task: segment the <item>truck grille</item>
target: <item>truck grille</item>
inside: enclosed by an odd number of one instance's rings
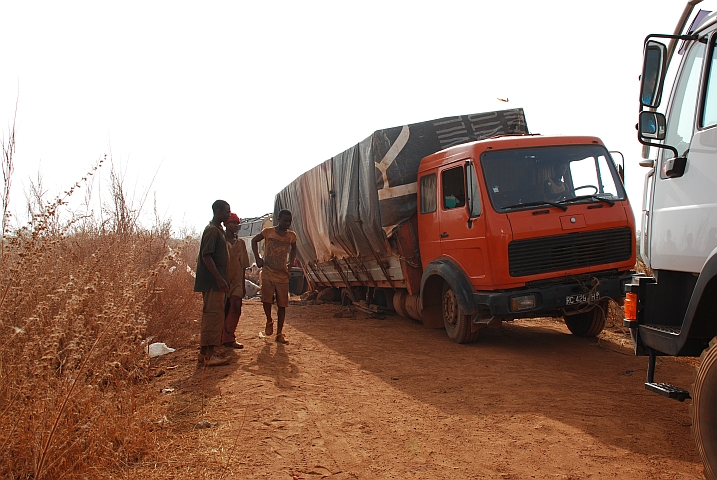
[[[510,275],[516,277],[598,265],[629,260],[632,254],[632,231],[628,228],[576,233],[533,239],[514,241],[510,243],[508,247]]]

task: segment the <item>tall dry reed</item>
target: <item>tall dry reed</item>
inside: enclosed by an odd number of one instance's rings
[[[183,312],[193,306],[192,279],[185,268],[192,267],[192,242],[171,240],[167,221],[158,229],[142,230],[126,217],[130,211],[121,190],[112,190],[114,205],[119,214],[112,225],[84,220],[81,225],[61,220],[59,213],[73,191],[82,186],[82,181],[66,192],[63,198],[45,204],[24,228],[4,232],[0,265],[0,437],[0,477],[18,479],[93,478],[110,476],[149,456],[156,445],[161,406],[156,405],[145,384],[149,363],[142,342],[151,331],[156,340],[182,335],[182,326],[189,326]]]

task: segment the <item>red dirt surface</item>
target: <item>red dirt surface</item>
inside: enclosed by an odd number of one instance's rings
[[[265,321],[259,300],[246,301],[236,337],[246,348],[226,353],[233,358],[229,366],[197,369],[196,335],[174,353],[152,360],[157,375],[151,388],[174,390],[162,395],[168,414],[156,422],[167,436],[160,458],[146,459],[130,470],[148,477],[267,479],[530,479],[628,478],[633,479],[702,479],[702,470],[690,432],[689,402],[679,403],[644,390],[647,359],[634,356],[625,334],[605,332],[597,339],[572,336],[560,320],[546,319],[518,321],[485,331],[474,345],[453,344],[442,330],[432,330],[396,315],[377,320],[360,311],[350,312],[337,305],[291,305],[287,310],[286,346],[258,337]],[[694,366],[669,358],[659,358],[655,379],[685,387],[691,386]],[[194,428],[204,419],[212,428]]]

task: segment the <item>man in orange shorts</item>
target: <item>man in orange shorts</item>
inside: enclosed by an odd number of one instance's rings
[[[267,336],[273,334],[273,321],[271,317],[271,308],[275,295],[278,309],[278,322],[276,334],[276,342],[285,344],[289,343],[282,332],[285,318],[285,313],[289,297],[289,268],[293,264],[296,254],[296,233],[290,230],[293,215],[287,210],[280,210],[278,217],[278,223],[276,227],[269,227],[264,229],[252,239],[251,243],[257,266],[262,268],[262,277],[261,294],[266,320],[265,332]],[[264,257],[260,257],[258,250],[258,242],[265,240]]]

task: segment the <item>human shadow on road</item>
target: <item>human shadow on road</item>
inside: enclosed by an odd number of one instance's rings
[[[243,370],[255,375],[265,376],[273,379],[275,385],[279,388],[293,388],[291,380],[297,377],[299,370],[296,364],[291,361],[284,345],[279,343],[274,344],[267,342],[256,356],[256,360],[242,366]]]

